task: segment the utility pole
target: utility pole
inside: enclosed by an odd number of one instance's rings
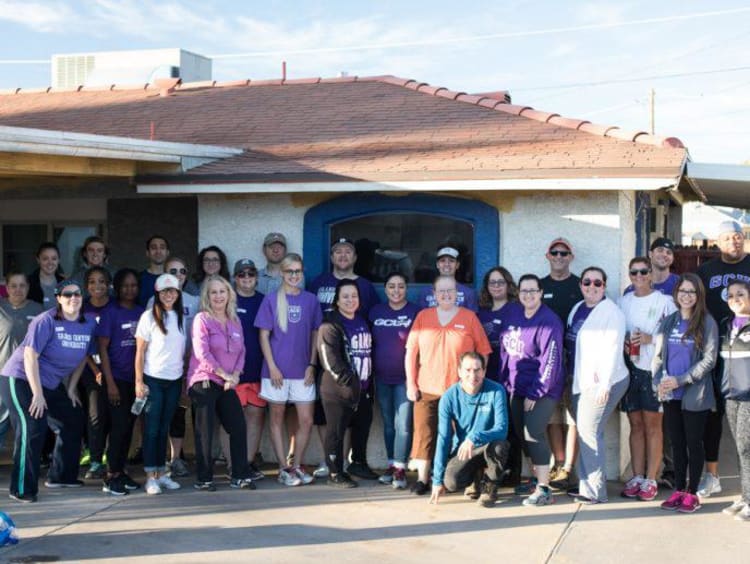
[[[651,87],[650,94],[650,100],[649,104],[650,112],[650,132],[653,136],[655,133],[655,90]]]

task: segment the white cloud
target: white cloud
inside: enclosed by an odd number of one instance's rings
[[[66,31],[68,21],[75,17],[74,11],[66,4],[62,2],[24,2],[0,0],[0,19],[27,27],[35,31],[45,33]]]

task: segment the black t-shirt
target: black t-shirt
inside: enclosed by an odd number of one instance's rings
[[[583,299],[580,287],[580,279],[572,273],[569,277],[563,280],[558,280],[552,279],[549,275],[541,279],[543,292],[543,303],[552,309],[560,318],[564,326],[567,326],[568,316],[574,305]]]
[[[703,263],[699,268],[697,273],[706,288],[707,296],[707,308],[716,321],[722,326],[721,321],[731,313],[726,301],[726,289],[736,279],[750,281],[750,255],[746,255],[740,262],[731,264],[723,262],[720,257]]]

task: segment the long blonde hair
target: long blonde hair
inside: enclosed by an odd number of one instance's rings
[[[282,284],[277,291],[277,320],[279,327],[283,333],[287,333],[288,323],[288,302],[284,288],[283,281]],[[302,268],[303,266],[302,257],[296,253],[289,253],[285,255],[280,264],[282,275],[284,270],[289,268],[294,263],[299,263]]]
[[[225,287],[228,293],[228,299],[226,307],[226,313],[228,318],[234,322],[238,322],[237,311],[237,297],[236,293],[228,281],[217,273],[209,276],[205,279],[200,292],[200,310],[212,315],[212,311],[210,306],[209,293],[209,285],[213,282],[218,282]]]

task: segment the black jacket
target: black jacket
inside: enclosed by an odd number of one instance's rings
[[[28,278],[29,282],[29,288],[28,299],[29,299],[43,305],[43,293],[40,280],[40,269],[37,269],[30,274]],[[65,278],[59,273],[55,274],[58,283]]]
[[[318,329],[317,340],[318,356],[323,370],[320,391],[322,396],[336,397],[357,406],[359,402],[360,388],[360,381],[351,361],[348,339],[342,325],[334,318],[323,323]]]

